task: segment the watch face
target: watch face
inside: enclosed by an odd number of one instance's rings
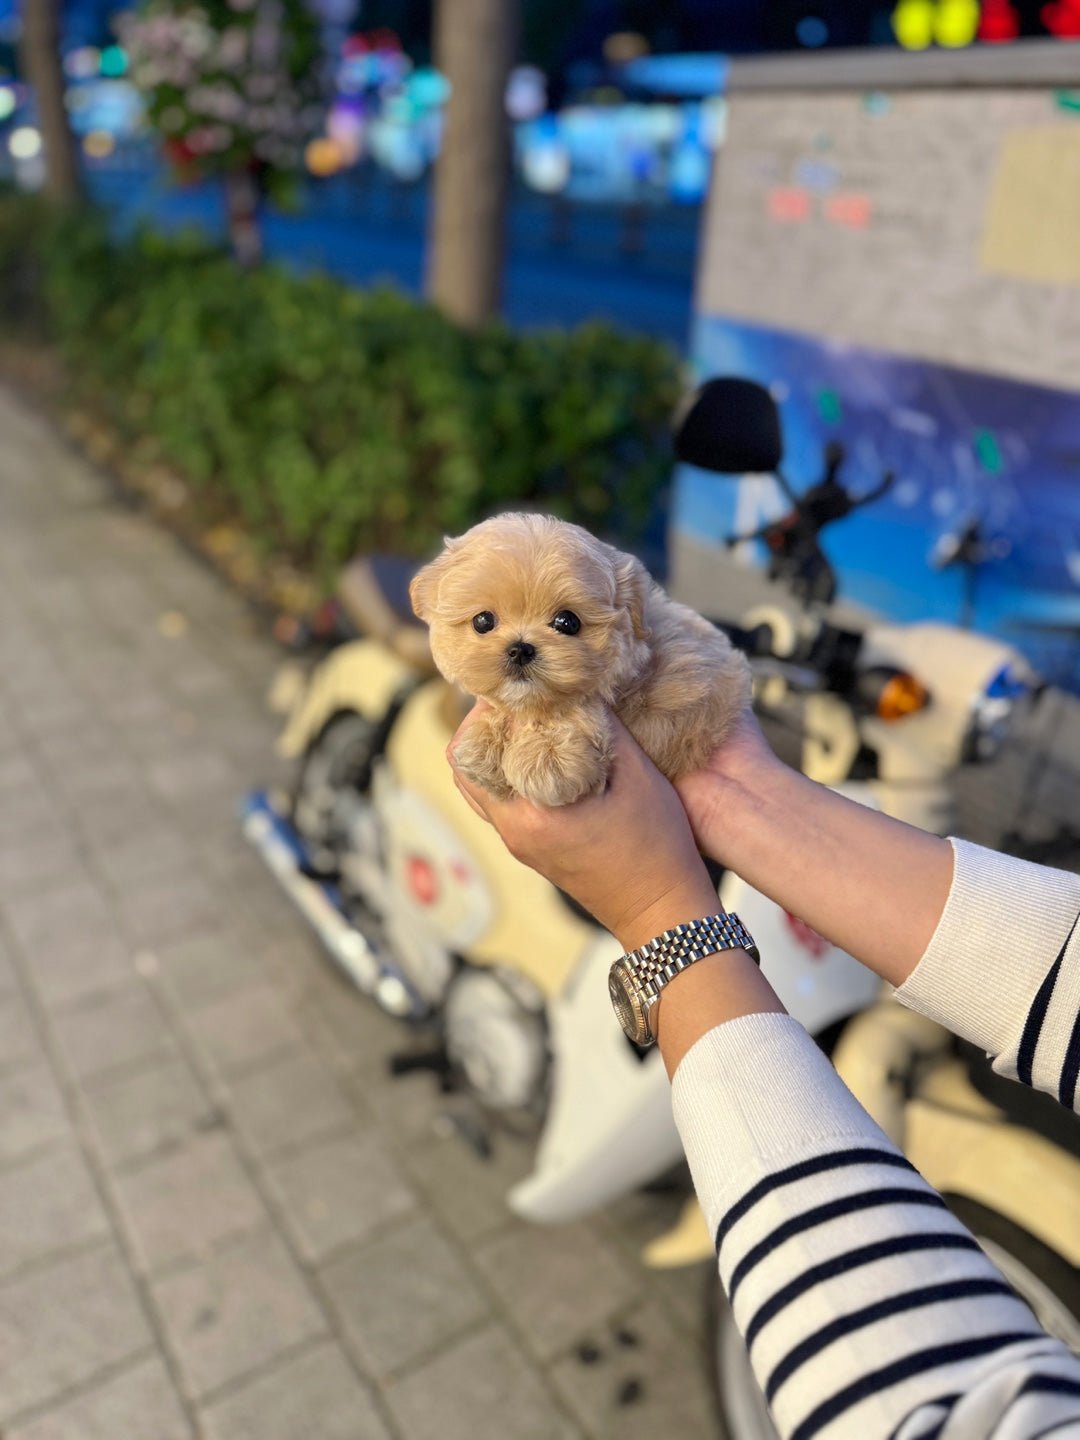
[[[640,1007],[621,970],[616,965],[609,974],[609,994],[617,1017],[626,1035],[640,1045],[646,1042]]]

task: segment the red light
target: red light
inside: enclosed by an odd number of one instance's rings
[[[418,855],[410,855],[406,858],[405,867],[407,885],[414,898],[422,905],[433,905],[438,897],[439,889],[435,868],[425,857]]]
[[[1080,39],[1080,0],[1053,0],[1053,3],[1045,5],[1041,12],[1043,22],[1048,30],[1059,39]]]
[[[400,51],[402,47],[400,39],[394,30],[383,27],[370,32],[370,41],[373,49],[380,51]]]
[[[984,0],[977,38],[988,43],[1005,43],[1016,39],[1019,35],[1020,25],[1019,15],[1010,0]]]

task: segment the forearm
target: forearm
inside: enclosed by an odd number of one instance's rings
[[[922,1436],[944,1418],[943,1440],[986,1440],[1032,1375],[1063,1376],[1066,1386],[1080,1383],[1080,1362],[1046,1336],[970,1236],[852,1097],[805,1031],[785,1015],[750,1014],[713,1029],[687,1053],[673,1081],[674,1113],[710,1232],[715,1239],[721,1277],[759,1382],[769,1397],[777,1428],[784,1437],[811,1437]],[[1058,1413],[1048,1404],[1031,1412],[1044,1424]]]
[[[948,842],[851,801],[776,762],[766,767],[709,776],[709,802],[698,824],[698,839],[708,855],[730,868],[757,889],[895,985],[902,984],[924,953],[943,911],[952,878],[952,853]]]

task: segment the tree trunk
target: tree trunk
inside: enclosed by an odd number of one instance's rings
[[[224,180],[229,237],[235,258],[243,269],[253,268],[261,263],[263,256],[263,247],[259,213],[260,195],[255,175],[249,169],[234,169],[226,173]]]
[[[34,90],[46,161],[45,193],[58,205],[73,205],[82,197],[82,186],[75,145],[64,101],[64,83],[59,43],[58,0],[24,0],[22,8],[22,59],[26,77]]]
[[[453,320],[472,328],[497,315],[501,306],[505,241],[505,218],[510,182],[510,127],[505,108],[506,82],[515,57],[519,30],[520,0],[439,0],[435,23],[435,62],[452,85],[435,180],[435,204],[427,289],[429,297]]]

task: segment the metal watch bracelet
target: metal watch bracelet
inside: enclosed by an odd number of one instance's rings
[[[759,952],[751,936],[735,913],[723,913],[677,925],[622,957],[640,988],[649,995],[657,995],[664,985],[692,963],[720,951],[734,949],[744,949],[756,963],[760,963]]]
[[[683,923],[666,931],[615,961],[609,973],[609,993],[622,1029],[636,1045],[644,1047],[656,1041],[650,1015],[663,988],[680,973],[697,961],[727,950],[740,949],[760,964],[759,952],[751,936],[734,913],[722,913]]]

